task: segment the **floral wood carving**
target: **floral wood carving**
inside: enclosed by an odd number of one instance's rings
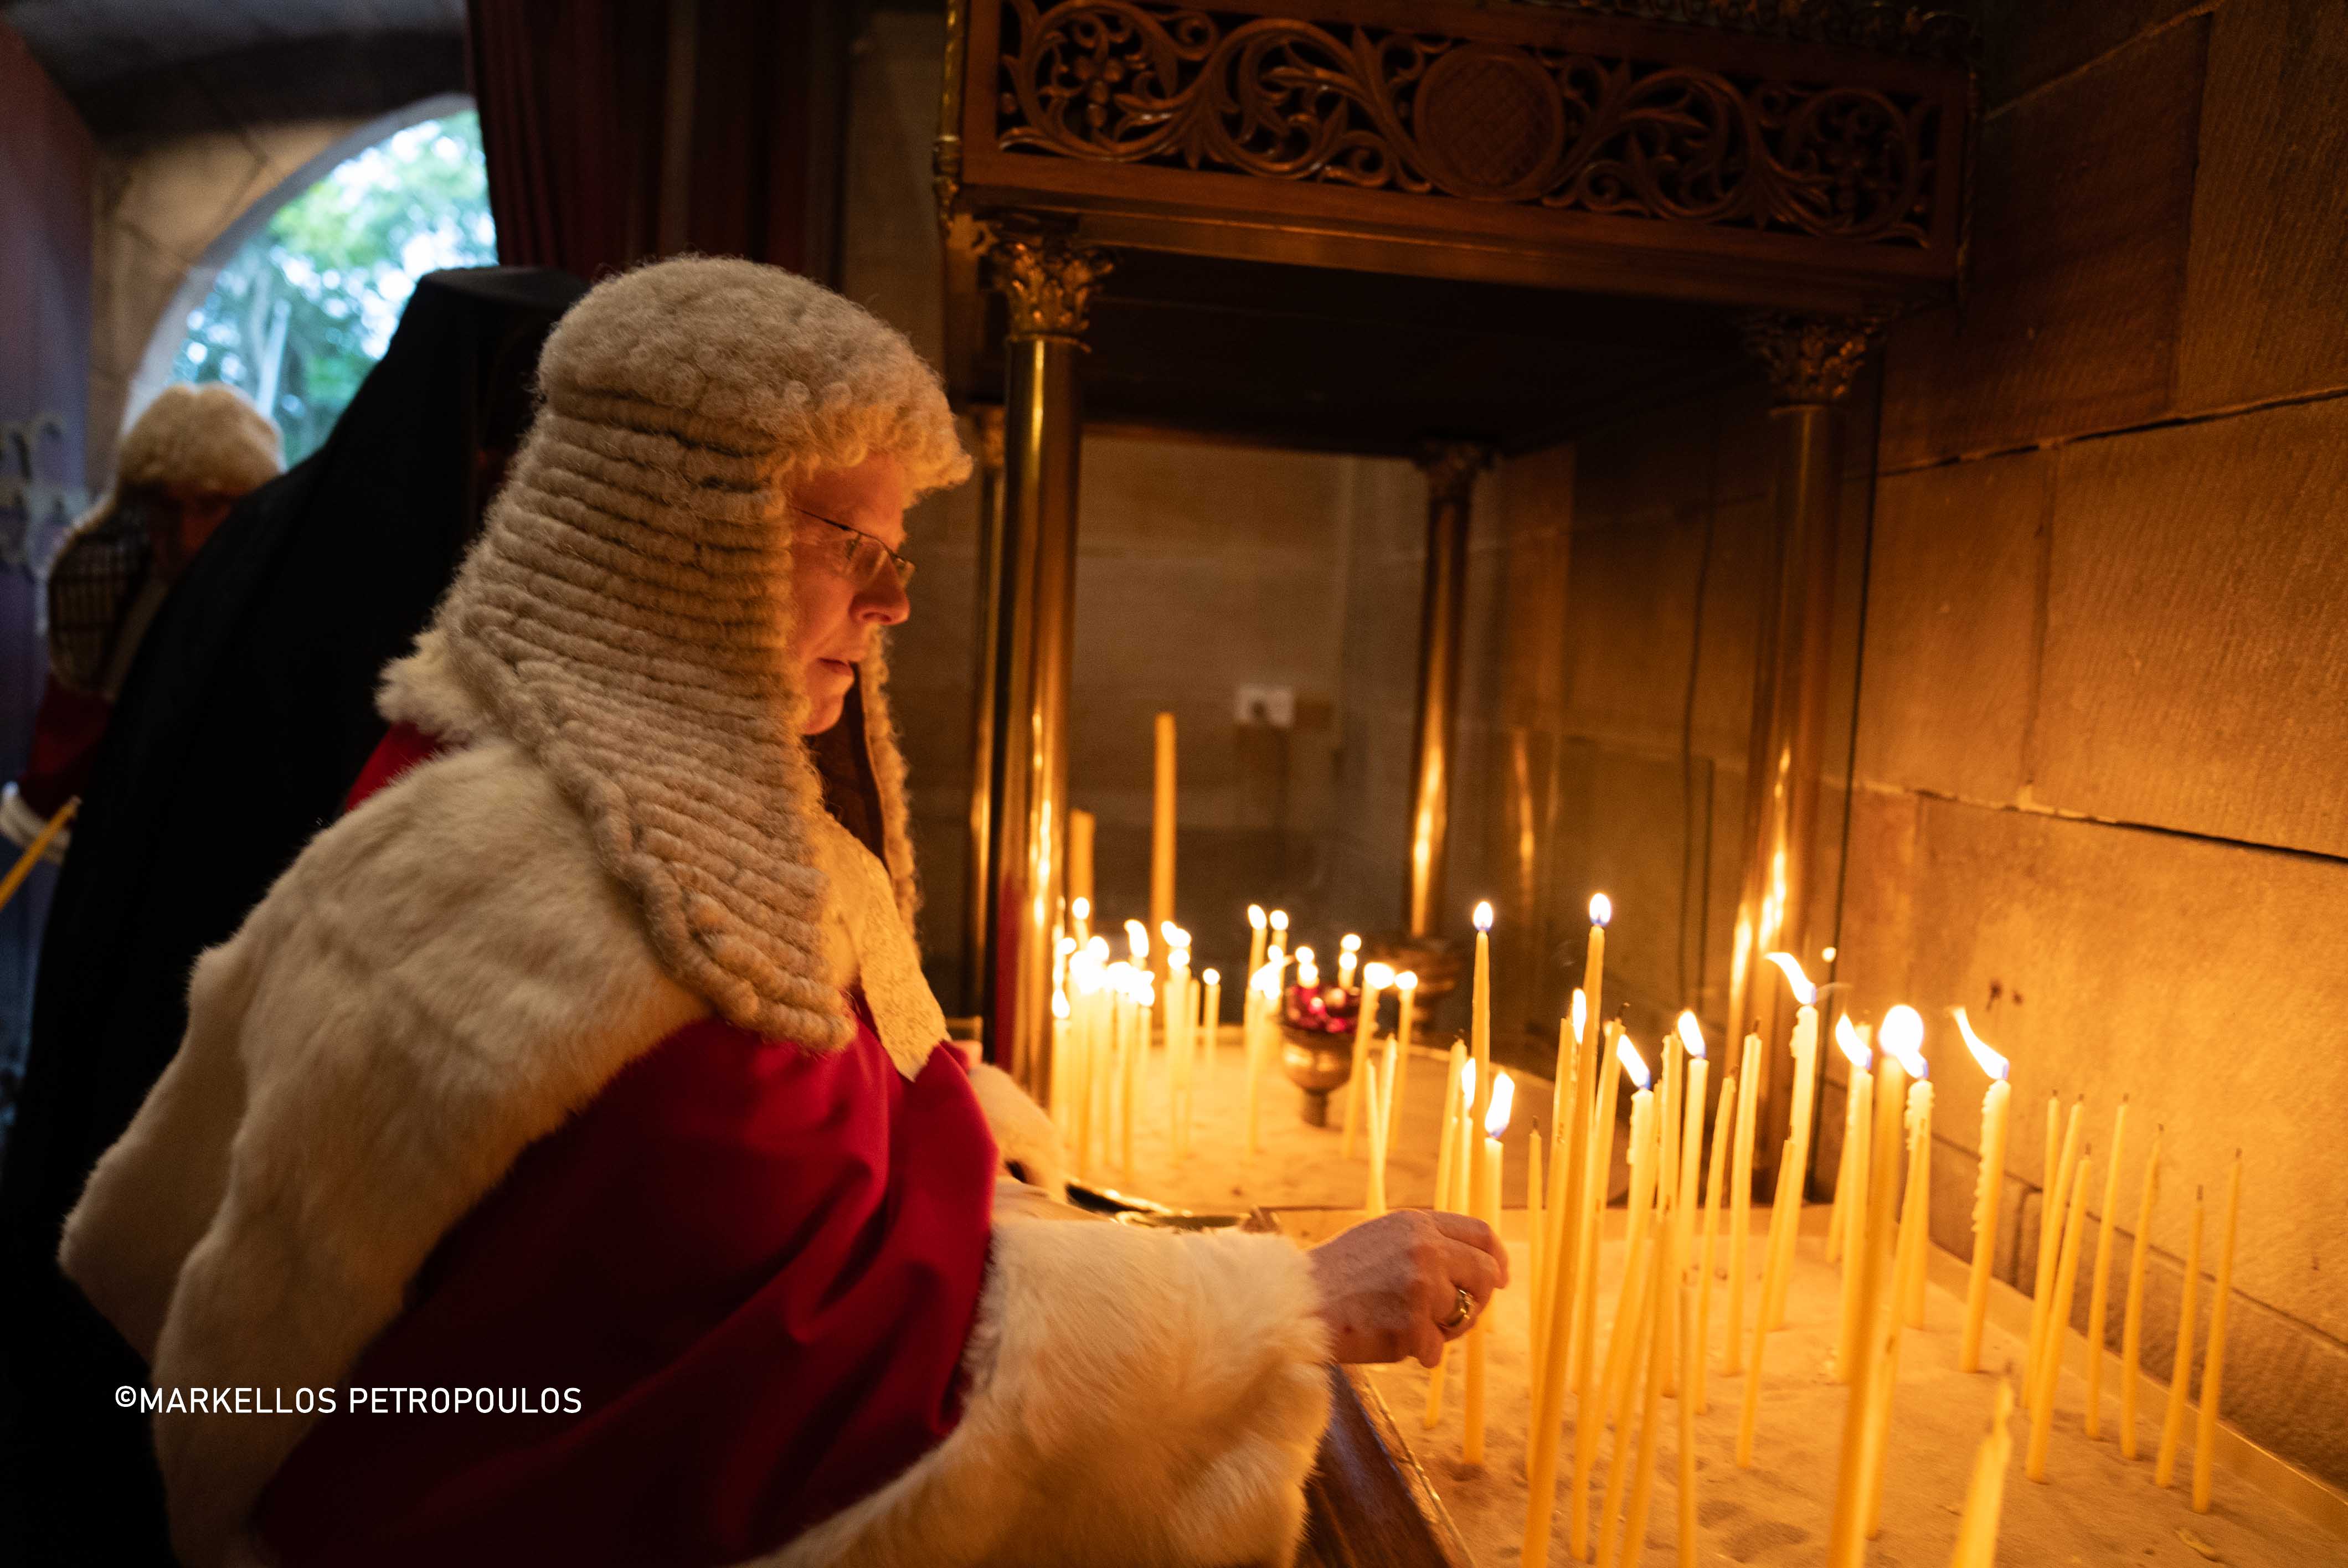
[[[1929,244],[1936,204],[1948,200],[1933,156],[1941,104],[1933,97],[1870,86],[1780,81],[1685,67],[1444,36],[1182,8],[1156,0],[1011,0],[1004,12],[997,145],[1004,149],[1079,159],[1231,171],[1251,176],[1921,248]]]

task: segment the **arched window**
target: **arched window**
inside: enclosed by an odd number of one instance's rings
[[[466,108],[407,125],[348,157],[275,208],[224,260],[207,296],[189,313],[169,372],[172,380],[233,384],[275,418],[283,431],[288,466],[314,452],[387,344],[417,279],[429,271],[494,263],[495,242],[477,113]]]

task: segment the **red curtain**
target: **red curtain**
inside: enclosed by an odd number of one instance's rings
[[[557,266],[592,280],[650,258],[684,251],[747,256],[830,282],[835,271],[840,130],[848,56],[837,5],[824,0],[469,0],[470,67],[479,113],[500,259],[508,264]]]

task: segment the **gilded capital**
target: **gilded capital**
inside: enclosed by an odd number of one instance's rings
[[[1742,334],[1748,352],[1762,362],[1770,380],[1776,405],[1837,405],[1845,398],[1867,359],[1899,311],[1887,305],[1849,316],[1814,316],[1785,312],[1752,312],[1741,321]]]
[[[1414,460],[1426,478],[1431,504],[1466,504],[1470,500],[1475,478],[1495,458],[1491,447],[1471,442],[1435,442],[1424,446]]]
[[[1056,338],[1079,342],[1088,326],[1087,313],[1097,288],[1115,265],[1106,252],[1076,244],[1066,232],[996,224],[989,248],[994,286],[1004,295],[1008,314],[1006,337],[1012,341]]]

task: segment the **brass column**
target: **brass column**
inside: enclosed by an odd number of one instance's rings
[[[997,671],[989,774],[993,793],[984,1016],[988,1055],[1040,1101],[1048,1093],[1051,967],[1065,875],[1068,766],[1069,678],[1072,652],[1080,413],[1076,364],[1089,302],[1109,262],[1056,231],[1003,227],[990,250],[994,282],[1006,302],[1004,439],[994,654]]]
[[[1434,935],[1443,898],[1451,790],[1456,752],[1457,712],[1468,537],[1475,477],[1491,460],[1490,449],[1470,443],[1443,443],[1428,446],[1416,460],[1428,485],[1428,529],[1421,622],[1421,653],[1414,741],[1412,803],[1405,907],[1407,936],[1417,938]]]
[[[1765,594],[1757,643],[1744,827],[1745,871],[1732,947],[1728,1025],[1734,1034],[1756,1022],[1761,1040],[1762,1126],[1756,1163],[1770,1175],[1791,1117],[1792,1083],[1782,1045],[1795,1008],[1788,989],[1761,956],[1775,949],[1794,952],[1814,981],[1823,979],[1811,927],[1818,785],[1830,662],[1838,518],[1841,498],[1845,396],[1884,323],[1884,317],[1818,318],[1759,312],[1744,322],[1746,345],[1769,370],[1777,459],[1773,507],[1779,545],[1773,589]]]
[[[973,411],[978,436],[977,626],[977,656],[973,677],[970,788],[961,1011],[983,1017],[988,913],[991,903],[996,704],[1001,680],[1000,616],[1003,559],[1001,518],[1004,458],[1004,413],[1000,406],[979,406]]]

